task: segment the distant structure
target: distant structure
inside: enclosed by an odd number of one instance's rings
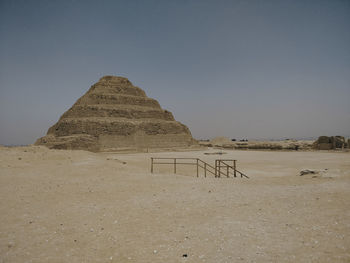
[[[315,149],[322,150],[326,150],[337,149],[348,148],[349,146],[350,141],[349,139],[347,143],[343,136],[330,136],[332,137],[325,136],[321,136],[314,142],[313,146]]]
[[[186,126],[175,120],[171,112],[162,109],[156,99],[148,98],[143,90],[133,85],[127,78],[112,76],[104,76],[88,90],[86,94],[79,98],[71,108],[63,114],[57,123],[48,130],[47,135],[37,140],[35,145],[44,145],[50,148],[59,149],[77,149],[93,151],[106,151],[139,150],[150,148],[160,148],[189,147],[197,143],[192,137],[190,131]]]

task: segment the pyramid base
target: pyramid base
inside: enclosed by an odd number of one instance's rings
[[[166,134],[148,135],[142,132],[138,132],[130,136],[114,135],[101,135],[97,137],[85,134],[81,134],[66,136],[47,135],[37,140],[35,145],[42,145],[52,149],[81,150],[86,150],[96,152],[102,151],[145,152],[149,151],[151,149],[162,149],[185,148],[198,145],[198,143],[189,135],[185,133],[177,134]]]

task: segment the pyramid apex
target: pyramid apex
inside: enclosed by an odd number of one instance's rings
[[[119,76],[107,75],[104,76],[99,79],[99,82],[109,81],[112,82],[127,82],[132,83],[127,79],[129,78]]]

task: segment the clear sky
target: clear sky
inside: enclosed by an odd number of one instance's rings
[[[29,144],[45,134],[50,126],[57,122],[58,118],[103,75],[125,76],[134,84],[145,90],[148,96],[157,99],[163,108],[172,111],[176,119],[187,125],[195,138],[211,138],[217,136],[227,136],[231,138],[266,139],[316,137],[320,135],[350,135],[350,1],[344,0],[289,0],[252,1],[248,0],[180,0],[70,1],[0,0],[0,144]]]

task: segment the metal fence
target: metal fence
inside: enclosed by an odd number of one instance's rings
[[[196,165],[196,176],[199,177],[199,168],[203,169],[204,177],[207,177],[207,173],[213,175],[217,178],[223,176],[230,177],[230,175],[237,178],[237,173],[242,178],[249,178],[248,176],[237,170],[236,165],[237,167],[237,160],[229,159],[219,159],[215,160],[215,167],[202,160],[198,158],[179,158],[151,157],[151,173],[153,173],[155,165],[172,165],[174,173],[176,174],[178,165]]]

